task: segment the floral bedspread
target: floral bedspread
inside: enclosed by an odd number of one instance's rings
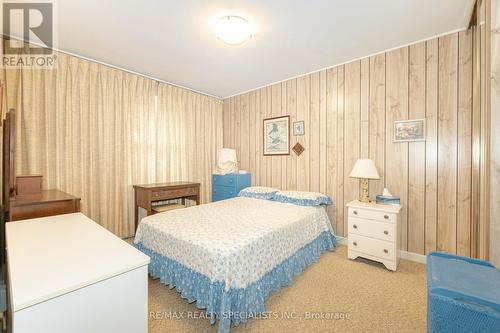
[[[146,217],[140,222],[135,238],[134,243],[175,261],[205,276],[213,282],[221,282],[226,290],[246,287],[260,278],[326,231],[334,234],[324,207],[308,207],[254,198],[239,197],[213,203],[175,210]]]

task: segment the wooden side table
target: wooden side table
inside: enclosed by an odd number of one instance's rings
[[[168,183],[158,183],[150,184],[134,185],[135,199],[135,207],[134,211],[135,215],[135,229],[137,229],[139,221],[138,220],[138,211],[139,207],[143,208],[147,211],[147,215],[151,215],[153,212],[153,204],[156,202],[175,199],[182,199],[182,203],[185,204],[185,199],[190,199],[195,201],[198,206],[200,203],[200,183],[182,182],[172,182]]]
[[[80,198],[74,196],[56,189],[52,189],[50,190],[42,190],[40,194],[34,194],[19,196],[14,196],[10,198],[10,202],[9,221],[13,221],[65,214],[80,212]]]

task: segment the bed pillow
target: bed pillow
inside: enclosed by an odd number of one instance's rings
[[[274,196],[274,200],[279,202],[290,203],[303,206],[314,206],[327,205],[332,204],[331,198],[323,194],[315,192],[295,191],[278,191]]]
[[[280,190],[278,189],[268,187],[252,186],[241,190],[237,196],[244,197],[263,199],[269,200],[273,199],[274,195]]]

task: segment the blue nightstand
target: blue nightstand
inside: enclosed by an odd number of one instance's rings
[[[251,174],[240,174],[232,173],[234,174],[218,175],[212,175],[212,202],[228,199],[236,197],[241,190],[247,187],[251,187]]]

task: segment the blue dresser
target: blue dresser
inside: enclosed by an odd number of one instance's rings
[[[251,174],[240,174],[232,173],[234,174],[218,175],[212,175],[212,200],[213,202],[227,199],[236,197],[241,190],[247,187],[251,187]]]

